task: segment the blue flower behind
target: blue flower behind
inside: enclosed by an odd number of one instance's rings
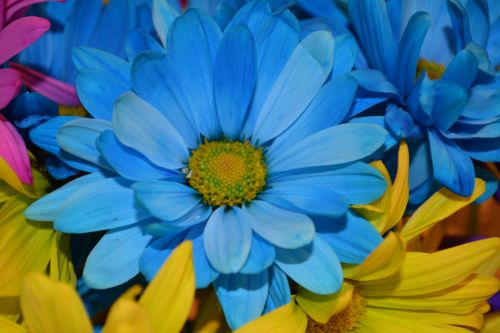
[[[197,288],[213,285],[231,327],[235,328],[291,300],[287,276],[311,291],[322,294],[334,293],[342,283],[341,263],[360,263],[382,240],[373,226],[350,210],[350,205],[371,203],[384,192],[386,185],[383,176],[364,161],[383,146],[388,133],[381,126],[372,124],[339,124],[348,114],[357,89],[356,81],[348,75],[352,67],[348,37],[334,38],[328,31],[317,32],[300,39],[297,19],[288,11],[273,14],[267,1],[253,1],[242,7],[222,31],[213,19],[200,11],[191,9],[181,16],[163,0],[153,1],[160,14],[152,19],[157,33],[166,49],[142,52],[130,63],[106,52],[85,48],[75,50],[75,59],[81,69],[75,82],[79,97],[93,119],[60,117],[50,120],[32,132],[38,145],[59,156],[71,166],[90,173],[69,183],[33,204],[25,213],[32,220],[53,221],[56,229],[70,234],[108,230],[89,255],[84,270],[85,283],[92,288],[109,288],[127,282],[140,272],[151,279],[174,248],[186,238],[193,241]]]

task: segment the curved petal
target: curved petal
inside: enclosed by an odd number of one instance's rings
[[[218,271],[224,274],[230,274],[239,272],[247,260],[250,252],[252,237],[252,230],[248,218],[238,212],[239,208],[233,207],[226,211],[226,207],[221,207],[214,211],[208,221],[204,231],[204,244],[207,257],[212,266]]]
[[[6,68],[2,68],[0,71],[0,110],[7,106],[10,102],[19,92],[22,85],[20,74],[16,71],[12,69]]]
[[[269,286],[268,295],[265,308],[264,313],[267,313],[273,310],[286,304],[290,303],[291,299],[291,291],[288,279],[285,273],[275,265],[273,265],[270,271],[270,279]]]
[[[177,11],[168,1],[158,0],[152,0],[152,18],[154,27],[156,32],[162,43],[163,47],[167,48],[166,40],[168,31],[170,27],[174,21],[179,15]]]
[[[0,113],[0,134],[1,138],[0,143],[0,159],[3,159],[17,175],[22,182],[26,184],[30,184],[33,182],[33,178],[32,174],[26,146],[22,138],[13,125],[9,122]]]
[[[273,246],[265,240],[253,232],[252,235],[251,246],[248,257],[240,272],[244,274],[254,274],[259,273],[271,266],[273,264],[275,257],[275,251]]]
[[[255,332],[266,333],[302,333],[306,331],[308,319],[305,313],[293,301],[245,325],[234,332],[237,333],[251,333]]]

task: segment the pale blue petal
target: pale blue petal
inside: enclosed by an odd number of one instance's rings
[[[107,232],[99,241],[90,253],[86,261],[83,273],[83,278],[88,286],[95,289],[107,289],[119,285],[128,281],[139,273],[139,260],[142,253],[153,236],[144,234],[140,226],[115,229]]]
[[[152,19],[154,27],[159,38],[165,48],[167,47],[166,40],[168,31],[173,22],[179,15],[179,14],[175,8],[168,3],[170,2],[163,0],[153,0],[152,5]]]
[[[108,52],[94,48],[81,46],[76,48],[72,52],[72,59],[78,71],[85,69],[94,69],[108,74],[113,76],[120,81],[128,82],[129,78],[130,65],[123,59]]]

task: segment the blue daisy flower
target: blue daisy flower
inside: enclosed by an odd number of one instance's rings
[[[140,272],[151,279],[174,248],[185,239],[193,240],[197,288],[213,285],[232,329],[290,301],[288,277],[313,292],[327,294],[337,291],[342,281],[341,263],[360,263],[382,240],[373,226],[350,210],[349,205],[373,202],[384,192],[386,184],[382,175],[364,162],[384,145],[388,132],[377,124],[339,124],[348,114],[357,89],[355,81],[348,74],[352,67],[352,60],[343,56],[349,54],[350,44],[326,31],[314,33],[300,39],[298,20],[288,11],[273,14],[267,1],[254,1],[242,7],[223,31],[210,16],[193,9],[180,16],[164,0],[153,1],[161,14],[153,19],[157,34],[167,50],[143,52],[130,63],[108,53],[86,49],[79,49],[74,56],[88,65],[77,74],[77,90],[84,106],[94,118],[55,118],[40,126],[35,133],[38,144],[66,158],[71,165],[91,173],[69,183],[33,204],[25,213],[31,220],[52,221],[57,230],[70,233],[83,233],[108,230],[89,255],[82,275],[91,288],[109,288],[128,281]]]
[[[475,174],[473,161],[498,161],[500,157],[500,124],[499,81],[482,43],[488,39],[489,21],[472,30],[470,26],[480,18],[489,16],[486,1],[468,1],[466,7],[454,0],[430,1],[382,1],[355,0],[349,2],[349,16],[361,52],[356,64],[358,70],[351,73],[361,88],[349,116],[358,116],[353,122],[372,122],[384,124],[395,139],[407,139],[410,143],[412,155],[410,174],[411,197],[410,203],[417,204],[426,199],[437,187],[436,182],[463,196],[469,196],[473,190]],[[360,117],[360,113],[369,109],[373,112],[378,112],[385,108],[383,116]]]

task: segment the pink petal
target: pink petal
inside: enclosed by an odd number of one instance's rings
[[[23,83],[31,89],[45,96],[58,104],[70,106],[79,106],[80,104],[75,87],[71,85],[53,78],[45,75],[37,71],[16,63],[10,63],[9,65],[20,73]]]
[[[22,84],[20,74],[16,71],[12,69],[0,69],[0,109],[4,108],[18,93]]]
[[[25,9],[29,6],[33,4],[44,2],[53,1],[63,2],[65,0],[6,0],[6,8],[7,6],[6,15],[6,21],[8,22],[13,16],[15,14],[20,10]]]
[[[0,65],[9,59],[14,56],[27,47],[43,35],[50,27],[50,22],[45,19],[37,17],[24,17],[14,21],[6,26],[0,33]]]
[[[26,184],[32,184],[33,179],[26,147],[23,140],[12,124],[5,119],[1,114],[0,117],[0,158],[3,158],[16,173],[21,181]]]

